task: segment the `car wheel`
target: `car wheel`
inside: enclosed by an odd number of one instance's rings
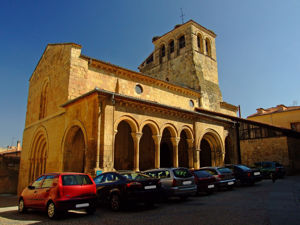
[[[96,207],[90,207],[86,209],[87,214],[91,215],[95,213],[96,209]]]
[[[53,202],[49,202],[47,206],[47,214],[50,219],[56,219],[57,217],[57,210],[54,203]]]
[[[23,213],[27,212],[27,208],[25,206],[24,201],[25,200],[21,199],[19,201],[18,207],[18,211],[19,213]]]
[[[110,202],[110,206],[113,211],[119,211],[120,209],[121,203],[119,195],[115,194],[114,193],[111,197]]]

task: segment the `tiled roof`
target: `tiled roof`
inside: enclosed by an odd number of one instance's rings
[[[278,113],[283,112],[295,110],[300,110],[300,106],[286,106],[282,104],[280,105],[275,106],[277,107],[265,108],[267,109],[262,108],[258,108],[256,113],[253,114],[247,117],[247,118],[252,117],[266,115],[274,113]]]

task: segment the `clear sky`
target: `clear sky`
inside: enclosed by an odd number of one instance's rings
[[[24,129],[29,79],[45,48],[48,43],[74,42],[82,45],[83,54],[127,68],[137,70],[138,65],[153,51],[152,36],[161,35],[173,29],[174,25],[181,23],[180,8],[183,8],[185,22],[192,19],[207,28],[214,31],[218,35],[216,40],[219,81],[224,101],[237,105],[241,105],[242,117],[255,113],[257,108],[265,108],[283,104],[288,106],[295,105],[300,105],[299,87],[300,81],[300,1],[296,0],[191,0],[124,0],[96,1],[68,0],[32,1],[0,0],[0,102],[1,106],[0,115],[0,147],[15,144],[18,139],[22,141],[22,134]]]

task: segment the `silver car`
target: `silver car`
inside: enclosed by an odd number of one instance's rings
[[[192,173],[186,168],[180,168],[165,168],[153,169],[142,172],[152,177],[160,179],[162,188],[166,197],[177,196],[183,199],[187,198],[188,196],[195,195],[197,190],[197,187],[195,183],[195,179]]]

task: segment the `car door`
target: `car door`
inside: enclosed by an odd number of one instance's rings
[[[31,188],[28,188],[28,196],[29,202],[28,206],[34,208],[39,208],[38,205],[38,192],[40,191],[43,181],[46,176],[42,176],[38,178],[31,184]]]
[[[49,198],[50,191],[52,187],[54,177],[56,176],[52,175],[47,175],[43,181],[41,186],[40,188],[36,190],[36,207],[40,208],[44,208],[46,205],[46,203]]]

